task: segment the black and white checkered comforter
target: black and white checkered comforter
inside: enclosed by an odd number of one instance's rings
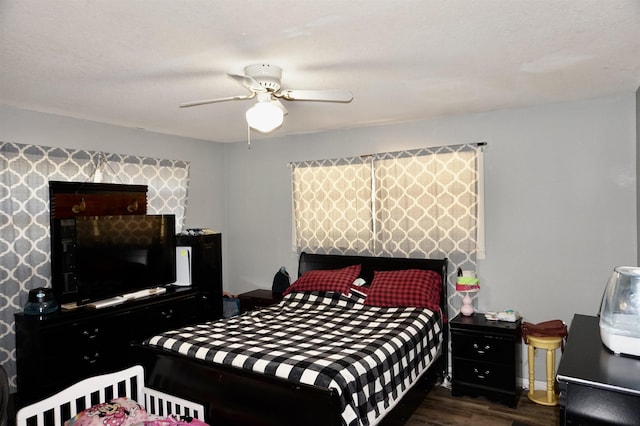
[[[250,370],[307,384],[336,389],[340,397],[344,425],[369,425],[377,423],[397,402],[427,368],[436,356],[442,339],[440,316],[426,309],[369,307],[362,304],[363,296],[353,290],[349,296],[336,293],[290,293],[277,305],[224,320],[206,323],[166,332],[148,339],[145,344],[170,350],[199,359]]]

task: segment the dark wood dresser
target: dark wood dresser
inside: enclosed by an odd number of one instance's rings
[[[130,347],[131,342],[140,342],[156,333],[194,323],[222,318],[222,252],[221,233],[188,236],[180,235],[177,239],[177,245],[192,247],[192,285],[187,287],[169,286],[165,293],[153,295],[98,309],[82,306],[72,310],[62,309],[47,315],[31,315],[20,312],[15,314],[17,393],[18,408],[48,396],[86,377],[113,371],[139,362]],[[102,184],[87,182],[52,182],[48,183],[50,190],[52,266],[52,285],[56,302],[67,305],[77,300],[75,218],[83,216],[138,215],[147,213],[147,185]]]
[[[503,403],[511,407],[515,407],[521,391],[516,384],[517,373],[520,367],[521,353],[521,346],[520,319],[515,322],[492,321],[486,320],[483,313],[475,313],[471,316],[465,316],[460,314],[450,321],[452,356],[452,396],[468,395],[473,396],[483,396],[495,401]]]
[[[560,390],[559,404],[561,425],[638,425],[640,421],[640,358],[615,355],[604,346],[600,337],[598,317],[576,314],[571,323],[566,347],[558,368],[557,377]]]
[[[74,311],[38,316],[15,313],[18,403],[20,407],[44,398],[86,377],[113,371],[137,363],[137,359],[132,359],[129,344],[135,341],[141,341],[159,332],[209,319],[202,313],[203,295],[199,290],[187,287],[173,289],[162,295],[152,296],[101,309],[80,308]]]

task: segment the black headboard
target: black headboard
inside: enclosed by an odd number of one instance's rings
[[[431,270],[437,272],[441,277],[443,283],[442,288],[440,305],[445,313],[447,312],[447,259],[392,258],[388,257],[355,256],[351,255],[337,255],[313,254],[302,252],[299,257],[298,276],[300,276],[306,272],[312,270],[323,269],[321,270],[337,269],[352,265],[361,264],[361,270],[360,276],[370,284],[373,277],[373,271],[415,269]]]
[[[407,258],[376,257],[364,256],[340,255],[311,254],[303,252],[299,256],[298,277],[310,270],[325,269],[337,269],[356,264],[360,264],[362,269],[360,275],[365,280],[370,283],[373,277],[373,271],[391,270],[414,269],[432,270],[441,275],[444,283],[446,283],[447,269],[447,259],[429,259]]]

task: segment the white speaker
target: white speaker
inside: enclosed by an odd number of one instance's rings
[[[191,286],[192,282],[192,272],[191,268],[192,260],[192,247],[188,246],[176,246],[176,279],[175,286]]]

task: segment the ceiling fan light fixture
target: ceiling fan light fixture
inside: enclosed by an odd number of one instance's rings
[[[249,126],[254,129],[264,133],[270,132],[282,125],[284,116],[283,110],[272,102],[259,102],[246,112],[246,119]]]

